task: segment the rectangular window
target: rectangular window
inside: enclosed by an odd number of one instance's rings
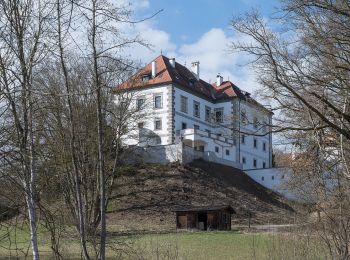
[[[242,134],[241,139],[241,143],[244,144],[245,144],[245,136],[246,135]]]
[[[253,126],[256,130],[257,129],[259,125],[259,121],[258,121],[257,117],[254,117]]]
[[[181,112],[186,113],[188,112],[188,98],[184,96],[181,96],[181,109],[180,107]]]
[[[274,180],[274,176],[272,176],[271,179]]]
[[[155,95],[154,98],[154,108],[158,108],[156,109],[162,108],[162,95]]]
[[[245,164],[246,164],[246,158],[244,157],[242,157],[242,163]]]
[[[267,163],[263,162],[263,168],[266,168],[266,164]]]
[[[205,121],[210,122],[211,112],[211,108],[207,106],[205,108]]]
[[[160,119],[156,119],[155,122],[155,128],[154,126],[155,130],[161,130],[162,128],[162,121]]]
[[[187,124],[184,122],[182,122],[182,130],[187,129]]]
[[[263,133],[267,133],[266,132],[267,127],[266,129],[267,124],[266,121],[263,121],[262,129]]]
[[[264,176],[263,177],[262,175],[261,180],[264,181]]]
[[[138,128],[144,128],[144,122],[139,122],[138,124]]]
[[[254,148],[257,148],[257,139],[254,138]]]
[[[215,109],[215,119],[216,123],[222,123],[223,121],[223,108],[217,108],[219,109]]]
[[[247,123],[247,119],[246,112],[247,111],[243,110],[241,112],[241,121],[244,125],[245,124]]]
[[[219,153],[219,147],[215,146],[215,152],[218,153]]]
[[[266,151],[266,143],[264,141],[263,146],[263,151]]]
[[[137,110],[140,110],[144,108],[145,100],[145,98],[140,98],[138,99],[137,100]]]
[[[255,159],[253,159],[253,167],[256,168],[257,166],[257,160]]]
[[[226,149],[226,155],[229,156],[230,155],[230,151]]]
[[[193,115],[196,117],[200,117],[200,103],[196,101],[194,101],[193,104]]]
[[[210,136],[211,132],[209,129],[205,129],[205,130]]]
[[[199,125],[195,125],[194,123],[194,128],[195,130],[199,130],[200,129]]]

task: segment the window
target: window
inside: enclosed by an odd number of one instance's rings
[[[138,128],[144,128],[144,122],[139,122],[138,124]]]
[[[261,180],[264,181],[264,176],[263,177],[262,175]]]
[[[205,121],[210,122],[211,112],[211,108],[207,106],[205,108]]]
[[[225,152],[228,157],[230,154],[230,150],[226,149],[226,150]]]
[[[274,180],[274,176],[272,176],[271,179]]]
[[[266,132],[266,128],[267,124],[266,121],[263,121],[262,130],[265,134]]]
[[[286,176],[282,175],[281,179],[284,179],[285,177]]]
[[[145,100],[145,98],[140,98],[138,99],[137,100],[137,110],[140,110],[144,108]]]
[[[154,126],[155,130],[161,130],[162,128],[162,121],[160,119],[156,119],[155,122],[155,128]]]
[[[253,159],[253,167],[256,168],[257,166],[257,160],[255,159]]]
[[[218,108],[220,109],[215,109],[215,121],[218,123],[222,123],[223,121],[223,108]]]
[[[141,80],[144,82],[149,80],[150,79],[150,75],[146,74],[141,76]]]
[[[245,144],[245,137],[244,133],[241,137],[241,143],[244,144]]]
[[[245,124],[247,123],[247,119],[246,112],[245,110],[241,110],[241,121],[244,125]]]
[[[182,123],[182,127],[183,131],[185,129],[187,129],[187,124],[183,122]]]
[[[154,108],[162,108],[162,95],[155,95],[154,98]]]
[[[257,118],[258,117],[254,117],[253,126],[256,130],[257,129],[259,124],[259,122]]]
[[[267,163],[263,162],[263,168],[266,168],[266,164]]]
[[[246,164],[246,158],[244,157],[242,157],[242,163],[245,164]]]
[[[257,148],[257,139],[254,138],[254,148]]]
[[[184,96],[181,96],[181,109],[180,107],[181,112],[186,113],[188,112],[188,98]]]
[[[205,129],[205,130],[208,134],[210,137],[211,131],[209,129]]]
[[[219,147],[215,146],[215,152],[218,153],[219,153]]]
[[[193,115],[196,117],[200,117],[200,103],[195,101],[193,103]]]
[[[266,143],[264,141],[263,146],[263,151],[266,151]]]
[[[195,130],[199,130],[200,129],[199,125],[194,124],[194,128]]]

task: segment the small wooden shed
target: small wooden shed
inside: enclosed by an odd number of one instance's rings
[[[183,208],[175,210],[176,216],[176,229],[186,229],[209,230],[231,230],[231,215],[237,212],[230,206],[226,205],[227,206],[217,206],[197,207],[193,207]]]

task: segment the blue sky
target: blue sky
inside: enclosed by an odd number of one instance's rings
[[[245,13],[253,8],[259,10],[262,15],[267,18],[274,14],[280,2],[276,0],[182,0],[134,0],[131,2],[135,18],[143,18],[149,16],[161,9],[164,10],[153,18],[144,22],[135,25],[133,29],[140,35],[143,40],[151,45],[151,50],[140,46],[133,46],[129,52],[129,56],[146,64],[151,61],[161,53],[169,57],[175,57],[177,61],[188,66],[194,61],[200,61],[200,77],[209,82],[214,81],[217,73],[221,74],[225,80],[230,80],[236,84],[241,88],[253,94],[259,88],[255,79],[255,73],[246,65],[248,58],[243,54],[233,54],[229,52],[229,44],[233,41],[245,41],[244,37],[235,34],[231,29],[229,24],[232,17]]]

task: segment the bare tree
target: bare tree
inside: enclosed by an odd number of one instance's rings
[[[2,121],[12,126],[16,133],[7,132],[7,143],[2,147],[6,152],[5,162],[7,166],[11,166],[14,171],[10,178],[16,179],[20,181],[26,201],[28,213],[33,259],[39,259],[39,252],[37,240],[37,222],[36,205],[37,155],[38,138],[36,134],[37,129],[36,120],[36,101],[37,97],[33,88],[32,82],[36,66],[43,57],[46,48],[43,39],[46,32],[46,20],[48,13],[50,7],[46,1],[14,1],[10,0],[0,2],[0,62],[1,92],[2,102],[8,107],[1,117]]]
[[[255,10],[242,17],[237,17],[232,20],[232,25],[235,31],[250,38],[250,42],[238,42],[232,43],[232,50],[245,52],[252,57],[251,64],[255,70],[259,81],[264,89],[263,97],[270,99],[276,113],[275,123],[272,127],[274,131],[282,132],[281,136],[291,142],[294,151],[294,155],[289,164],[294,173],[290,178],[292,187],[301,194],[308,203],[313,203],[321,216],[317,231],[328,247],[332,257],[342,259],[349,259],[349,212],[347,200],[350,194],[349,188],[350,130],[350,112],[349,105],[350,79],[349,75],[350,69],[350,5],[348,1],[304,0],[290,1],[284,1],[277,18],[266,21]]]

